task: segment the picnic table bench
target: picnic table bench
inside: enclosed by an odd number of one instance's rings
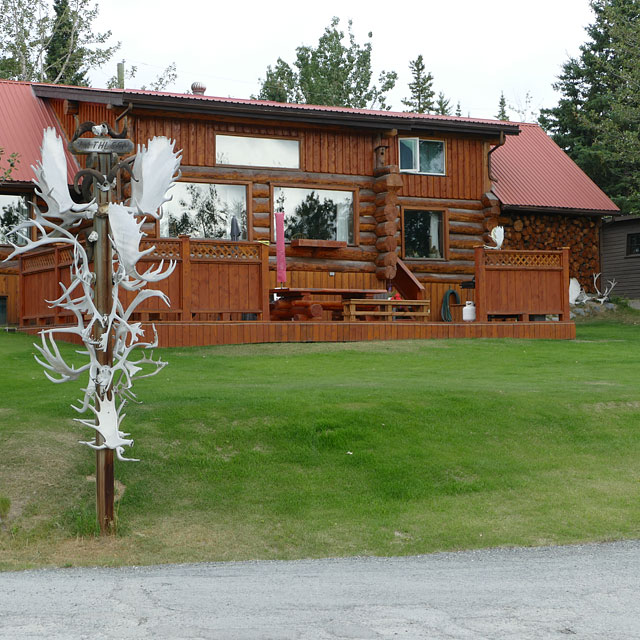
[[[342,319],[345,303],[355,298],[370,301],[377,296],[386,296],[388,292],[384,289],[321,288],[313,288],[297,287],[295,288],[274,288],[269,290],[270,294],[277,296],[276,300],[270,303],[270,316],[272,320],[292,320],[296,321],[315,320],[321,320],[323,311],[328,310],[332,312],[333,319]],[[341,297],[340,301],[321,299],[328,296]]]
[[[355,299],[344,300],[343,321],[354,321],[361,317],[367,320],[410,320],[426,322],[430,316],[430,300],[365,299]]]

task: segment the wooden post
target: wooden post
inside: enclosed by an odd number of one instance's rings
[[[488,322],[486,303],[485,261],[485,249],[481,246],[476,246],[474,250],[475,268],[475,295],[476,317],[476,322]]]
[[[179,236],[181,243],[180,249],[181,257],[181,309],[181,320],[184,322],[192,322],[192,311],[191,307],[192,303],[191,274],[190,245],[190,237],[187,233]]]

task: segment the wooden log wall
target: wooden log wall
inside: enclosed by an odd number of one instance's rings
[[[19,320],[19,274],[17,270],[11,269],[6,269],[0,266],[0,297],[6,297],[6,301],[7,323],[11,325],[18,324]]]
[[[525,250],[558,250],[564,247],[570,248],[570,259],[569,268],[570,276],[578,279],[583,287],[589,291],[593,291],[593,274],[601,271],[599,252],[599,239],[601,220],[586,216],[568,216],[560,214],[543,215],[534,213],[524,214],[502,214],[500,222],[505,227],[505,248]]]
[[[440,135],[428,136],[422,138],[444,140],[446,144],[446,176],[428,176],[402,173],[403,187],[400,194],[404,196],[446,199],[456,199],[479,200],[484,192],[486,185],[485,175],[486,167],[485,146],[483,141],[467,138]],[[397,139],[389,147],[387,156],[389,165],[399,165],[399,153]],[[398,136],[403,137],[403,133],[399,132]]]

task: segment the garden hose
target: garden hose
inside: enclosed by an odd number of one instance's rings
[[[456,304],[460,304],[460,297],[458,293],[455,289],[450,289],[445,292],[443,298],[441,308],[441,319],[446,322],[452,322],[452,317],[451,312],[449,304],[450,295],[453,294],[455,298]]]

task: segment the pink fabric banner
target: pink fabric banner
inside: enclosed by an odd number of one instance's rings
[[[275,212],[275,224],[276,246],[277,281],[280,284],[286,284],[286,264],[285,247],[284,224],[284,212]]]

